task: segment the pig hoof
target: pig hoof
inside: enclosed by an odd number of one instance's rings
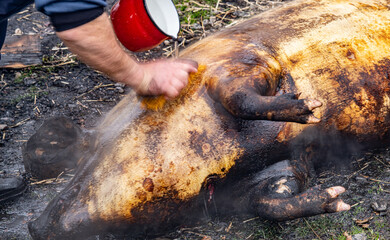
[[[307,119],[307,122],[305,123],[312,124],[319,123],[321,121],[318,117],[317,119],[314,115],[309,115]]]
[[[340,186],[335,186],[337,187],[332,187],[325,189],[325,190],[331,199],[331,201],[330,202],[326,204],[325,208],[326,212],[332,213],[333,212],[338,212],[350,210],[350,205],[345,203],[340,199],[337,199],[337,198],[340,194],[345,192],[345,188],[344,188]]]
[[[304,102],[306,110],[308,114],[309,115],[306,115],[304,120],[303,123],[312,124],[319,123],[321,120],[313,115],[313,112],[312,112],[314,109],[322,106],[322,104],[320,101],[313,99],[306,99],[302,102]]]
[[[336,186],[325,189],[321,189],[321,185],[308,190],[302,195],[303,201],[302,207],[312,208],[311,210],[315,212],[318,211],[321,213],[327,213],[325,212],[331,213],[336,212],[345,211],[350,209],[350,205],[347,204],[337,197],[341,194],[345,192],[345,188],[341,186]]]
[[[310,111],[314,110],[314,109],[322,106],[322,103],[320,101],[313,99],[309,99],[305,100],[305,103]]]

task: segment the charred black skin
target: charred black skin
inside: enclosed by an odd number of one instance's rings
[[[52,201],[40,217],[28,225],[33,239],[82,239],[92,234],[97,234],[109,231],[116,233],[128,233],[132,236],[161,233],[175,226],[193,222],[202,217],[202,209],[206,208],[207,212],[230,213],[251,213],[270,220],[280,221],[330,212],[339,211],[340,199],[330,191],[319,186],[307,189],[309,178],[325,163],[331,165],[341,159],[348,159],[350,153],[382,146],[388,146],[390,138],[389,133],[390,112],[383,111],[389,108],[384,99],[390,93],[390,82],[388,76],[390,71],[389,56],[362,71],[359,78],[350,74],[358,66],[348,65],[342,69],[329,69],[325,60],[323,68],[317,70],[316,74],[334,73],[329,78],[330,84],[312,80],[319,97],[326,100],[326,107],[321,116],[321,122],[303,127],[299,123],[313,123],[313,111],[320,109],[321,105],[300,97],[299,87],[295,85],[299,76],[293,74],[294,66],[306,59],[304,56],[300,59],[289,58],[287,62],[277,56],[275,46],[283,37],[294,36],[296,32],[287,27],[283,28],[274,22],[260,21],[253,19],[242,25],[227,30],[216,36],[222,40],[228,38],[243,42],[255,42],[244,50],[239,47],[224,58],[229,59],[228,64],[221,64],[215,72],[215,76],[225,76],[214,83],[210,81],[200,88],[201,96],[211,107],[229,138],[237,141],[239,146],[245,151],[228,171],[223,179],[216,175],[208,176],[199,195],[184,203],[168,198],[149,203],[132,210],[133,215],[139,217],[139,222],[126,225],[126,220],[120,219],[114,222],[92,221],[86,211],[74,212],[71,219],[61,219],[71,205],[77,206],[82,191],[97,163],[96,157],[111,149],[107,146],[101,149],[91,148],[78,168],[75,176],[63,192]],[[299,7],[294,6],[279,11],[280,21],[292,15],[297,15],[306,8],[310,10],[319,5],[318,1],[299,1]],[[254,54],[256,47],[266,52],[281,66],[282,70],[270,70],[267,60]],[[197,49],[195,45],[191,52],[183,53],[185,57],[197,59],[198,55],[204,55],[203,45]],[[344,121],[344,111],[349,110],[348,104],[369,110],[345,115],[351,118]],[[164,223],[144,218],[145,211],[164,220]],[[346,52],[345,59],[350,59],[352,51],[348,45],[340,47]],[[326,16],[320,20],[332,22],[336,16]],[[327,99],[331,94],[321,88],[336,92],[335,97]],[[294,126],[302,129],[298,134],[292,134]],[[201,140],[201,136],[194,140],[194,150]],[[368,120],[366,125],[357,124],[361,118]],[[308,28],[313,22],[306,23],[297,25]],[[259,28],[264,30],[253,37],[250,33],[257,32]],[[360,94],[363,89],[368,96],[366,100]],[[343,145],[342,154],[336,150]],[[168,192],[175,197],[178,193]]]

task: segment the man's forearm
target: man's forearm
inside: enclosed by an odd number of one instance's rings
[[[70,49],[74,53],[85,63],[98,70],[106,74],[115,81],[122,82],[135,88],[143,79],[143,73],[138,66],[138,63],[124,51],[117,41],[107,14],[103,13],[102,15],[87,24],[65,31],[57,32],[57,34],[61,39]]]
[[[121,82],[133,88],[138,94],[145,95],[164,95],[168,98],[173,98],[179,95],[179,92],[187,85],[189,73],[197,71],[197,63],[190,60],[176,60],[168,59],[145,63],[139,63],[132,58],[122,47],[116,39],[111,23],[105,12],[94,20],[80,26],[68,30],[57,32],[57,34],[70,49],[74,53],[85,63],[94,68],[106,74],[115,81]],[[132,35],[137,33],[128,33]]]

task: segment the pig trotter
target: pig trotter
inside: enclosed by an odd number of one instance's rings
[[[254,78],[246,77],[238,77],[236,79],[228,81],[222,81],[217,88],[218,99],[225,108],[233,115],[240,118],[250,120],[263,120],[282,121],[304,123],[317,123],[321,121],[313,115],[313,110],[323,105],[322,103],[314,99],[298,99],[300,94],[290,93],[279,95],[275,95],[276,91],[276,84],[273,82],[278,82],[279,76],[273,76],[270,74],[260,74],[260,76]]]
[[[349,210],[350,206],[337,197],[346,190],[342,186],[337,186],[324,189],[320,186],[313,187],[303,192],[301,192],[305,184],[302,180],[302,176],[307,170],[293,165],[295,162],[284,161],[283,162],[275,164],[259,173],[252,181],[257,184],[249,195],[251,209],[262,217],[270,220],[281,221],[304,217],[312,216],[324,213],[329,213]]]
[[[323,104],[317,100],[311,99],[297,99],[297,95],[292,93],[276,96],[263,96],[251,90],[246,90],[248,91],[236,92],[224,99],[223,104],[226,109],[235,116],[239,117],[243,119],[262,120],[283,121],[303,123],[317,123],[321,121],[313,115],[313,110]]]
[[[324,213],[330,213],[349,210],[350,206],[337,197],[346,190],[340,186],[331,187],[326,189],[321,189],[321,186],[317,186],[307,190],[305,192],[289,198],[272,198],[262,197],[253,203],[257,205],[256,210],[262,217],[272,220],[279,221],[289,220],[302,217],[312,216]]]

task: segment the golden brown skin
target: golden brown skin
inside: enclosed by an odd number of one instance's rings
[[[258,189],[251,191],[248,184],[239,193],[231,192],[232,198],[248,191],[250,196],[237,201],[249,205],[260,215],[279,220],[348,209],[336,196],[345,190],[339,187],[323,190],[316,188],[300,194],[308,171],[304,163],[278,165],[276,175],[262,171],[251,180],[246,177],[290,156],[288,145],[309,128],[331,135],[334,131],[368,145],[389,139],[390,83],[389,77],[390,41],[390,1],[376,0],[299,0],[266,12],[235,26],[226,29],[187,48],[180,57],[197,60],[201,68],[197,75],[192,77],[189,85],[178,99],[166,102],[161,99],[140,99],[131,93],[113,109],[97,128],[93,147],[84,158],[73,181],[48,207],[41,217],[29,226],[34,239],[77,237],[109,230],[124,231],[136,234],[146,231],[159,231],[186,220],[190,210],[195,208],[210,191],[210,185],[227,187],[232,183],[247,180]],[[274,183],[278,186],[274,192],[268,193],[263,188]],[[275,215],[276,210],[283,214]],[[316,125],[299,123],[317,123]]]

